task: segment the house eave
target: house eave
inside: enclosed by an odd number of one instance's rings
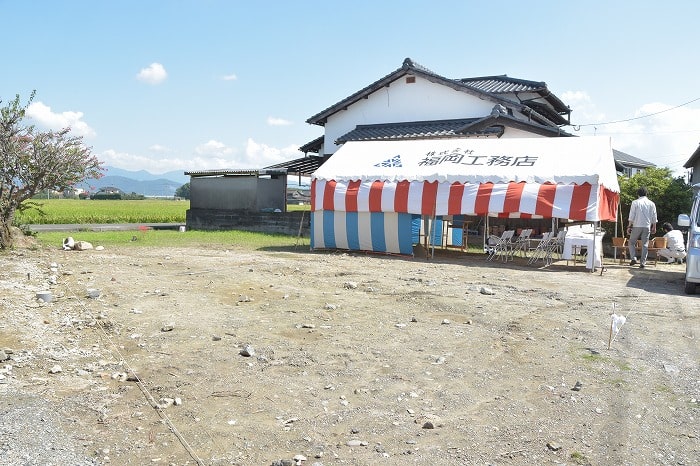
[[[434,83],[446,86],[460,92],[464,92],[479,98],[502,104],[510,108],[515,108],[521,111],[533,110],[527,106],[506,98],[474,88],[457,79],[449,79],[439,75],[413,62],[410,58],[406,58],[400,68],[331,106],[306,120],[307,123],[324,127],[329,117],[338,112],[346,109],[361,99],[367,98],[373,93],[383,88],[388,87],[394,82],[405,76],[418,76]]]
[[[463,133],[478,131],[494,126],[501,126],[514,128],[544,136],[555,137],[572,137],[573,135],[562,130],[556,126],[549,126],[521,120],[507,115],[499,114],[497,115],[490,115],[482,119],[461,128],[456,131]]]
[[[698,147],[688,160],[683,166],[685,168],[689,168],[687,169],[694,168],[694,167],[698,160],[700,160],[700,144]]]

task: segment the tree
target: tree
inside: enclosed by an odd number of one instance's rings
[[[626,227],[631,202],[637,198],[637,189],[642,186],[646,186],[648,190],[648,197],[656,203],[659,228],[665,221],[675,224],[678,214],[690,212],[692,204],[692,187],[681,177],[673,178],[671,170],[667,168],[648,168],[643,172],[636,174],[630,178],[620,177],[620,184],[621,192],[620,201],[621,217]]]
[[[66,128],[59,131],[39,132],[31,125],[27,126],[22,123],[27,108],[35,96],[33,91],[26,106],[21,106],[19,94],[5,106],[0,108],[0,250],[12,247],[13,240],[10,228],[13,223],[16,212],[29,208],[37,207],[37,203],[24,203],[40,191],[49,189],[62,191],[88,178],[98,178],[103,175],[101,163],[91,153],[91,149],[84,146],[81,137],[69,136],[70,128]]]
[[[190,184],[189,182],[179,187],[175,192],[175,196],[181,198],[183,198],[189,200],[190,198]]]

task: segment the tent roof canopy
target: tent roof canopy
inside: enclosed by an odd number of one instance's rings
[[[518,138],[493,140],[468,138],[389,141],[373,141],[347,142],[314,173],[313,177],[320,180],[351,181],[418,181],[458,183],[508,183],[512,182],[599,185],[610,191],[620,193],[610,138],[600,137],[579,137],[575,138]]]

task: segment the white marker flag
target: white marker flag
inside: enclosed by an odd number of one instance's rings
[[[617,315],[613,313],[611,317],[612,317],[612,331],[614,335],[618,335],[617,334],[626,321],[626,317],[621,315]]]
[[[608,349],[610,349],[612,341],[615,339],[619,331],[626,321],[625,316],[619,315],[613,313],[611,316],[610,332],[609,333]],[[615,304],[613,304],[613,309],[615,308]]]

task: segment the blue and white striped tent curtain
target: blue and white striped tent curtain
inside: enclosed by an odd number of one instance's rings
[[[352,212],[323,210],[313,212],[311,218],[311,228],[313,232],[311,243],[311,249],[338,249],[359,250],[406,255],[413,255],[413,245],[420,243],[426,235],[432,235],[428,245],[443,246],[443,231],[447,229],[446,245],[462,246],[462,228],[445,228],[445,220],[440,217],[424,222],[421,216],[416,214],[385,212]],[[454,216],[452,222],[457,227],[464,216]]]
[[[352,212],[323,210],[312,212],[311,220],[311,228],[313,232],[311,245],[311,249],[339,249],[360,250],[408,255],[413,255],[413,225],[414,217],[420,220],[420,216],[404,213],[372,212]]]

